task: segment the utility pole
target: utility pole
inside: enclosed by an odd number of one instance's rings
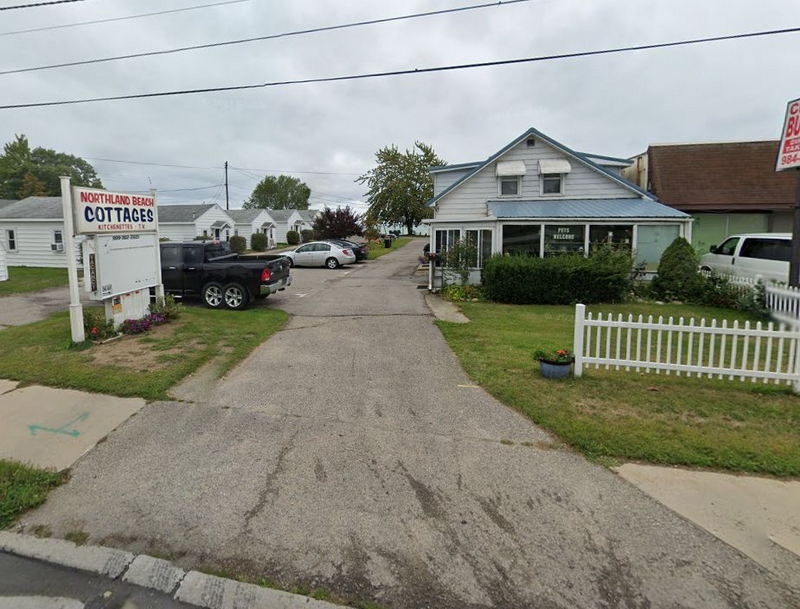
[[[228,163],[226,160],[224,164],[225,172],[225,188],[226,206],[226,210],[229,210],[229,201],[228,178]]]

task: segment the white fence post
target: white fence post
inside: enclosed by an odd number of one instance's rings
[[[574,335],[573,342],[574,364],[574,377],[582,377],[584,342],[585,304],[576,304],[575,311]]]

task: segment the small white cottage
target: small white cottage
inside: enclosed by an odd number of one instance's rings
[[[226,212],[234,220],[234,235],[245,237],[249,248],[252,246],[251,240],[252,234],[263,234],[267,236],[267,243],[270,248],[275,246],[276,222],[267,209],[240,209],[236,210],[230,210]]]
[[[214,204],[188,204],[184,205],[158,205],[159,231],[160,237],[175,241],[190,241],[199,236],[204,236],[214,239],[227,241],[234,233],[234,221],[229,214],[218,205]]]
[[[434,196],[427,204],[435,210],[433,219],[423,221],[431,227],[431,252],[441,252],[460,239],[470,239],[478,247],[478,261],[471,277],[472,282],[479,283],[483,260],[494,254],[524,254],[541,257],[570,252],[587,255],[597,246],[607,243],[629,244],[637,263],[644,263],[648,270],[655,270],[664,250],[678,235],[691,240],[691,216],[658,202],[656,197],[621,177],[620,170],[631,162],[625,159],[576,152],[535,129],[529,129],[483,161],[433,167]]]
[[[0,208],[0,243],[5,250],[6,264],[10,266],[53,267],[66,268],[67,264],[64,249],[64,234],[62,202],[61,197],[30,197],[17,201],[4,201]],[[74,240],[77,245],[83,239],[79,237]],[[76,246],[77,257],[81,248]]]

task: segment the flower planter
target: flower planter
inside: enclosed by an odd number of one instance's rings
[[[560,379],[567,378],[569,375],[571,370],[572,362],[559,363],[555,363],[544,360],[539,360],[541,373],[544,378],[553,379]]]

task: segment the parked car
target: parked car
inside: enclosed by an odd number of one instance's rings
[[[291,262],[292,266],[324,266],[330,269],[335,269],[343,265],[355,263],[356,257],[351,248],[338,245],[331,242],[318,241],[305,244],[295,249],[283,253]]]
[[[753,278],[759,277],[766,280],[789,281],[789,263],[791,256],[791,233],[761,233],[759,234],[742,234],[729,236],[721,244],[710,247],[710,252],[700,258],[700,269],[711,270],[721,273]]]
[[[216,308],[243,309],[256,298],[264,298],[291,285],[290,262],[286,257],[278,255],[241,256],[232,251],[227,242],[204,242],[194,241],[185,243],[164,242],[160,244],[162,276],[165,292],[181,298],[199,296],[207,307]]]
[[[352,241],[341,239],[328,239],[327,241],[352,250],[356,257],[356,262],[362,261],[368,259],[368,245],[365,243],[357,243]]]

